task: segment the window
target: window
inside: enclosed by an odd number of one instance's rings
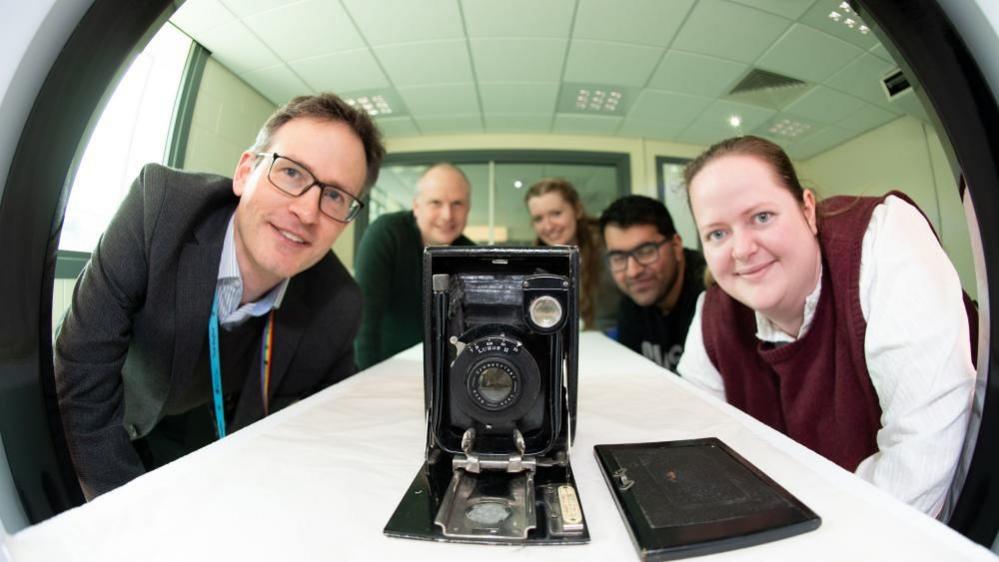
[[[192,41],[169,23],[162,27],[132,64],[117,87],[102,114],[87,145],[75,176],[66,212],[59,250],[90,252],[107,226],[141,167],[148,162],[165,162],[169,135],[174,119],[174,108]]]
[[[382,214],[411,208],[417,181],[433,163],[445,161],[453,163],[463,171],[472,184],[472,205],[464,234],[478,244],[513,245],[532,245],[536,238],[524,201],[525,192],[534,182],[547,177],[563,177],[574,185],[589,215],[596,217],[615,199],[630,191],[629,156],[622,154],[549,151],[485,151],[453,153],[415,153],[390,155],[381,170],[378,182],[371,191],[367,221],[372,221]]]
[[[681,237],[685,247],[700,250],[701,245],[690,207],[683,176],[683,171],[689,159],[656,156],[656,163],[659,198],[666,206],[670,214],[677,232]]]

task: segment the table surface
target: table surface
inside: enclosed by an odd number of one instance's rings
[[[570,457],[591,535],[590,544],[571,546],[491,546],[428,542],[385,537],[382,530],[423,461],[425,438],[421,349],[417,346],[324,391],[86,504],[7,538],[13,562],[44,560],[154,561],[161,560],[434,560],[449,559],[500,560],[514,554],[521,560],[637,560],[636,553],[592,452],[595,444],[673,440],[717,436],[814,510],[824,520],[818,530],[780,541],[706,557],[715,560],[948,560],[996,560],[992,554],[940,523],[899,502],[805,448],[596,332],[581,336],[578,429]]]

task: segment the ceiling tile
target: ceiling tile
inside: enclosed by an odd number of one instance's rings
[[[335,3],[324,0],[309,0],[258,13],[244,18],[244,22],[255,34],[272,48],[279,57],[286,61],[313,57],[323,54],[366,47],[356,29],[339,3]]]
[[[899,116],[869,104],[864,104],[864,106],[852,115],[837,122],[836,125],[839,128],[857,135],[882,125],[899,117]]]
[[[756,66],[765,69],[808,81],[820,82],[863,53],[862,49],[806,25],[794,24],[772,47],[765,55],[758,60]]]
[[[807,118],[822,124],[832,124],[854,113],[865,105],[862,100],[823,86],[816,86],[795,101],[784,108],[785,113]]]
[[[328,90],[336,92],[343,92],[388,87],[389,83],[368,49],[359,49],[293,61],[289,64],[312,88],[318,91]]]
[[[488,118],[492,114],[546,114],[550,117],[555,108],[555,103],[559,88],[559,83],[540,83],[536,84],[521,83],[517,84],[480,84],[479,89],[484,112]]]
[[[479,82],[531,82],[560,81],[567,41],[562,39],[471,39],[470,44],[476,76]]]
[[[855,96],[894,112],[899,113],[898,109],[892,106],[884,91],[881,80],[887,73],[896,68],[895,65],[871,54],[865,54],[860,57],[826,80],[826,85]]]
[[[622,44],[599,41],[572,40],[564,77],[565,82],[593,82],[626,86],[644,86],[663,52],[661,48]]]
[[[267,98],[276,105],[282,105],[293,97],[313,93],[312,89],[307,85],[286,65],[282,64],[258,70],[241,75],[240,78]]]
[[[672,0],[665,2],[658,0],[579,0],[573,32],[573,37],[577,39],[590,39],[654,45],[664,47],[668,46],[693,5],[694,0]]]
[[[170,18],[171,22],[199,42],[201,42],[200,35],[207,30],[236,20],[236,16],[217,0],[200,0],[198,1],[184,2]]]
[[[733,1],[794,20],[798,19],[801,15],[805,13],[815,0],[731,0]]]
[[[729,137],[745,134],[757,128],[773,116],[776,112],[772,110],[723,100],[716,100],[692,123],[681,133],[675,137],[679,140],[696,144],[709,145]],[[729,118],[734,115],[740,117],[742,122],[739,128],[733,128],[729,123]]]
[[[696,118],[713,100],[707,98],[670,92],[651,90],[644,90],[636,101],[620,129],[620,134],[634,136],[661,138],[672,138]]]
[[[501,2],[494,0],[460,0],[467,32],[470,38],[483,37],[544,37],[565,39],[569,33],[575,0],[548,0],[541,2],[534,0],[505,0]]]
[[[241,74],[254,70],[276,65],[281,62],[254,34],[249,31],[241,21],[236,20],[211,29],[199,35],[196,40],[212,53],[215,58],[224,66],[236,74]]]
[[[294,3],[300,0],[220,0],[231,11],[239,17],[243,17],[263,11]],[[194,2],[185,2],[185,5],[191,3],[200,3],[202,0],[197,0]]]
[[[451,114],[479,114],[478,100],[474,84],[466,83],[464,84],[449,84],[398,88],[399,93],[409,109],[411,114],[418,117],[430,115],[440,116]],[[418,124],[423,122],[418,119]]]
[[[854,137],[852,133],[833,127],[828,127],[800,141],[788,145],[784,148],[792,158],[798,160],[808,159],[831,149]]]
[[[579,134],[590,134],[613,135],[621,125],[623,121],[623,117],[611,117],[595,115],[584,115],[560,113],[555,115],[555,121],[552,129],[554,133]]]
[[[377,126],[385,137],[393,137],[416,136],[420,134],[420,132],[410,117],[391,117],[381,118],[375,120]]]
[[[748,63],[756,60],[791,24],[790,20],[751,8],[721,0],[701,0],[694,9],[672,45],[674,49],[695,52]]]
[[[469,82],[473,80],[470,65],[466,40],[406,44],[375,48],[376,55],[381,62],[393,83],[397,86],[405,86],[426,85],[438,83],[452,83]]]
[[[453,114],[455,115],[422,116],[414,117],[421,131],[425,134],[447,134],[470,133],[480,133],[483,131],[482,124],[482,118],[479,114],[465,115]]]
[[[551,112],[546,114],[538,114],[526,115],[522,114],[508,115],[493,114],[493,115],[486,114],[485,119],[486,131],[490,133],[511,132],[541,132],[546,133],[550,131],[552,118]]]
[[[866,50],[874,46],[878,41],[872,32],[863,33],[859,31],[861,25],[867,25],[854,12],[847,13],[840,6],[843,0],[819,0],[805,15],[801,17],[800,21],[860,47]],[[834,11],[843,15],[839,22],[830,19],[829,14]],[[853,29],[844,24],[847,18],[851,18],[857,22]]]
[[[453,0],[421,0],[417,2],[410,0],[343,0],[343,4],[370,45],[374,46],[421,41],[466,38],[457,2]]]
[[[669,50],[650,80],[648,87],[658,89],[710,97],[718,97],[725,93],[746,70],[748,66],[744,64],[722,59],[696,54]]]
[[[883,59],[886,61],[894,61],[894,59],[889,52],[881,43],[877,43],[876,45],[869,50],[870,53]]]

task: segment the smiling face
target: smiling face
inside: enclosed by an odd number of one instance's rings
[[[533,227],[541,241],[548,245],[573,245],[578,244],[577,233],[577,222],[582,216],[582,209],[573,207],[561,194],[555,191],[529,198],[527,204]]]
[[[235,213],[235,241],[237,257],[246,292],[265,291],[285,278],[291,277],[313,266],[329,252],[333,243],[347,225],[333,220],[319,211],[320,189],[316,185],[297,198],[285,194],[271,184],[268,175],[272,159],[268,157],[261,158],[250,152],[244,152],[234,173],[233,190],[240,200]],[[356,197],[360,196],[365,182],[366,160],[362,142],[349,126],[343,123],[298,117],[278,128],[271,145],[263,151],[288,157],[306,167],[322,183],[338,186]]]
[[[719,157],[704,166],[689,183],[689,199],[703,247],[704,256],[713,277],[726,293],[745,305],[761,313],[790,335],[796,336],[802,321],[805,298],[813,291],[819,280],[821,256],[817,238],[814,194],[806,190],[802,201],[798,201],[786,187],[781,184],[770,165],[755,156],[734,154]]]
[[[682,240],[676,233],[671,237],[664,236],[655,225],[641,224],[625,227],[612,223],[603,228],[607,254],[614,252],[628,253],[648,244],[655,246],[657,250],[656,258],[648,264],[641,264],[634,256],[628,257],[626,265],[622,270],[611,271],[617,286],[639,306],[664,305],[669,308],[673,305],[663,301],[674,300],[682,286],[683,262],[684,258]]]
[[[470,188],[464,176],[456,169],[449,165],[438,165],[427,171],[419,182],[413,204],[413,212],[424,245],[449,245],[460,236],[465,228],[470,208]]]

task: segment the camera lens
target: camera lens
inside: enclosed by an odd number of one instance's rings
[[[488,367],[480,373],[478,379],[478,390],[480,395],[488,402],[495,404],[499,404],[510,395],[513,389],[513,378],[505,371],[496,367]]]
[[[488,410],[501,410],[512,404],[517,398],[517,374],[507,362],[500,360],[492,359],[480,363],[474,367],[468,382],[471,395],[480,406]]]

